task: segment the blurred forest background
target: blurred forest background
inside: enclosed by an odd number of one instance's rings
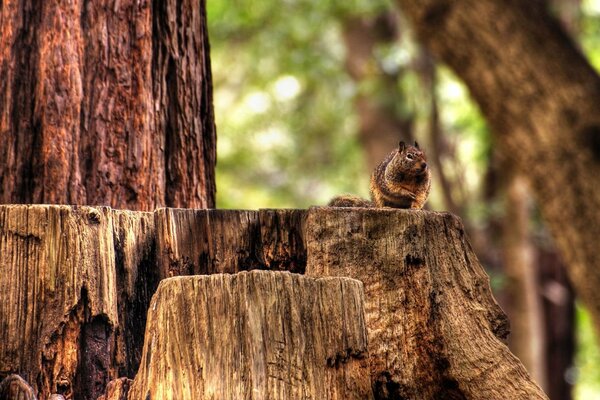
[[[600,399],[600,354],[588,314],[575,300],[559,258],[525,184],[515,173],[494,145],[486,123],[464,85],[417,42],[406,19],[391,2],[383,0],[333,0],[235,1],[207,0],[217,130],[217,208],[301,208],[324,204],[336,194],[351,193],[368,196],[368,181],[372,168],[402,140],[417,140],[426,151],[435,176],[428,209],[457,213],[463,220],[476,252],[490,275],[498,299],[511,318],[513,331],[510,345],[552,399]],[[600,0],[553,0],[548,6],[596,69],[600,69]]]

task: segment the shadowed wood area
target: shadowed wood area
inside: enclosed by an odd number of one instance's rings
[[[249,210],[201,210],[164,208],[156,211],[156,223],[158,235],[159,265],[162,277],[181,275],[218,273],[234,273],[242,270],[257,269],[282,270],[303,273],[306,265],[306,254],[304,246],[304,229],[306,210],[277,210],[273,209]]]
[[[451,215],[431,212],[384,209],[355,211],[346,209],[314,208],[309,211],[307,223],[307,276],[349,276],[364,282],[371,368],[376,399],[546,399],[545,395],[532,380],[522,365],[503,343],[508,333],[508,320],[492,296],[488,278],[471,249],[459,219]]]
[[[367,336],[364,318],[362,283],[348,278],[311,278],[285,272],[253,271],[236,274],[169,278],[162,281],[151,303],[141,368],[130,389],[128,399],[289,399],[371,399],[371,386],[368,371]]]

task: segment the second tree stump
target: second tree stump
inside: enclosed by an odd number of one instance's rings
[[[349,278],[312,278],[285,272],[252,271],[229,275],[194,276],[170,278],[161,282],[150,306],[141,366],[129,392],[128,399],[282,399],[372,399],[367,357],[367,335],[364,317],[362,283]]]

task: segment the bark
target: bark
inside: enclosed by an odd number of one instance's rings
[[[34,391],[29,384],[18,375],[14,374],[8,376],[0,382],[0,399],[5,400],[37,400]]]
[[[141,368],[131,386],[128,399],[274,399],[372,399],[368,368],[366,327],[364,317],[362,283],[346,278],[330,278],[318,279],[280,272],[255,271],[237,274],[170,278],[161,282],[150,308]]]
[[[596,328],[600,330],[600,260],[595,243],[600,235],[600,216],[596,211],[600,206],[600,191],[595,183],[600,171],[600,78],[556,22],[548,15],[545,2],[539,0],[523,2],[513,0],[500,3],[492,0],[464,0],[460,1],[430,0],[419,2],[399,0],[400,6],[412,20],[418,35],[434,54],[449,65],[466,83],[490,124],[499,142],[506,146],[510,158],[529,181],[547,223],[567,263],[569,275],[577,292],[593,316]]]
[[[121,378],[112,381],[108,384],[106,389],[106,393],[98,398],[97,400],[127,400],[127,397],[132,381],[133,380],[125,378]]]
[[[210,64],[204,1],[125,1],[117,2],[76,0],[68,3],[56,1],[7,0],[0,3],[0,159],[0,203],[48,203],[105,205],[148,211],[160,206],[193,207],[214,207],[215,128],[213,118]]]
[[[62,394],[69,399],[75,394],[84,398],[94,399],[104,391],[107,382],[118,375],[134,374],[138,367],[147,306],[158,282],[151,279],[156,273],[148,266],[155,263],[152,249],[154,240],[153,215],[149,213],[134,213],[93,207],[41,206],[0,206],[0,268],[3,278],[0,283],[0,334],[4,338],[0,351],[0,371],[18,373],[29,382],[43,400],[52,393]]]
[[[340,209],[312,209],[307,219],[307,276],[347,276],[362,280],[365,290],[365,307],[369,338],[370,363],[376,398],[437,399],[546,399],[545,395],[503,343],[508,333],[508,320],[491,295],[489,281],[466,239],[460,221],[451,215],[418,211],[380,210],[356,211]]]

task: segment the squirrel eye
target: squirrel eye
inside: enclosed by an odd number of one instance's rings
[[[413,160],[414,158],[414,156],[410,153],[406,155],[406,158],[410,160]]]

